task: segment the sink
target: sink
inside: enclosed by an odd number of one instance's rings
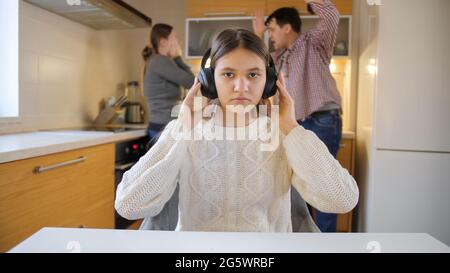
[[[52,135],[57,136],[55,135],[62,136],[75,136],[79,137],[80,136],[87,137],[91,137],[106,136],[114,134],[114,132],[108,131],[100,131],[80,130],[59,130],[57,131],[39,131],[40,134],[45,134]]]

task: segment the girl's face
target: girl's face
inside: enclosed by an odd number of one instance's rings
[[[257,105],[261,100],[266,80],[266,66],[264,60],[259,56],[251,51],[244,48],[236,48],[216,61],[214,72],[214,77],[220,103],[222,107],[226,107],[226,105],[241,105],[245,106],[250,105]]]

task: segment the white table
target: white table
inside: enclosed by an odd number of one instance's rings
[[[421,233],[408,234],[398,233],[281,233],[243,233],[221,232],[184,232],[162,231],[145,231],[94,229],[48,228],[43,228],[11,250],[12,253],[35,252],[50,252],[54,253],[75,252],[140,252],[177,253],[207,253],[211,252],[220,253],[288,253],[311,252],[445,252],[450,253],[450,248],[446,245],[427,234]]]

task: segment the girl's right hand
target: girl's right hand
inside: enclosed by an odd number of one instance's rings
[[[188,128],[193,129],[197,123],[201,120],[202,116],[202,98],[196,96],[201,87],[200,83],[196,77],[193,85],[188,92],[181,106],[180,112],[178,118],[183,124],[184,128]]]

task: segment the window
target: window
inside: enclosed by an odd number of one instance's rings
[[[0,118],[11,117],[18,117],[19,111],[19,64],[19,31],[18,27],[19,19],[19,0],[8,0],[6,1],[2,0],[0,3],[0,32],[2,36],[2,41],[0,44]]]

